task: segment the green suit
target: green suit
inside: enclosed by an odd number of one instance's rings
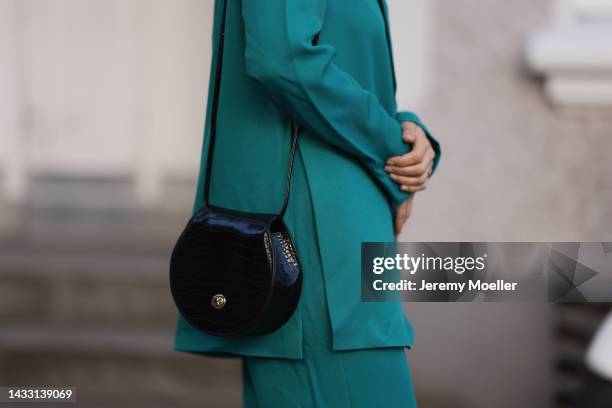
[[[417,116],[409,112],[397,112],[392,56],[385,0],[228,0],[224,61],[219,104],[218,134],[212,173],[211,202],[216,205],[249,212],[277,212],[281,206],[290,140],[289,116],[304,127],[299,136],[299,144],[293,188],[285,220],[295,239],[298,253],[320,258],[307,264],[320,265],[325,302],[315,296],[316,291],[304,291],[297,311],[283,327],[270,335],[228,339],[203,335],[179,317],[175,346],[177,350],[292,359],[303,359],[303,333],[314,330],[304,318],[304,304],[325,304],[327,315],[320,316],[322,322],[328,321],[332,350],[355,350],[386,347],[403,347],[412,345],[413,331],[399,303],[364,303],[360,301],[360,242],[365,241],[393,241],[392,221],[395,208],[408,197],[384,172],[384,164],[389,157],[406,153],[410,149],[402,141],[401,121],[410,120],[425,128]],[[215,12],[214,50],[217,46],[223,2],[218,0]],[[205,164],[203,159],[195,208],[201,207]],[[304,219],[313,224],[314,237],[297,230]],[[210,92],[205,133],[208,141],[212,92]],[[439,158],[439,146],[427,131],[437,152],[436,165]],[[317,275],[305,268],[306,279]],[[202,157],[206,158],[207,146],[205,142]],[[313,39],[318,35],[318,44],[313,46]]]

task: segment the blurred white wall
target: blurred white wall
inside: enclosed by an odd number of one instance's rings
[[[0,110],[3,116],[0,137],[0,166],[5,177],[3,187],[11,199],[23,199],[31,176],[49,174],[73,177],[131,177],[141,198],[146,201],[158,198],[162,182],[169,177],[195,178],[201,142],[206,87],[208,83],[212,1],[190,0],[0,0],[1,53],[0,58]]]

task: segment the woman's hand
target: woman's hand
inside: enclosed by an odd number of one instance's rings
[[[411,214],[414,195],[411,196],[398,206],[396,210],[395,217],[394,228],[396,236],[400,234],[403,227],[406,222]]]
[[[389,158],[385,166],[385,170],[393,181],[400,185],[401,190],[413,193],[424,190],[427,186],[428,179],[431,174],[435,156],[435,152],[428,138],[423,130],[413,122],[406,121],[402,123],[403,132],[402,137],[406,144],[412,144],[412,150],[408,153],[404,155]]]

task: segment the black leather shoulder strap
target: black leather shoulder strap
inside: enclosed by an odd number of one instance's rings
[[[221,85],[225,32],[228,0],[223,0],[223,6],[217,54],[215,76],[214,90],[211,113],[210,134],[210,140],[208,150],[205,178],[204,197],[204,203],[206,207],[210,206],[209,197],[214,148],[217,134],[217,125],[219,98]],[[290,194],[293,164],[296,150],[299,131],[298,126],[291,120],[291,130],[292,134],[291,143],[290,154],[286,179],[285,193],[282,206],[279,213],[279,218],[282,218],[286,211]]]

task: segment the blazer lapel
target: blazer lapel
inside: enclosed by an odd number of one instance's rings
[[[388,17],[388,10],[386,0],[377,0],[379,4],[384,21],[387,41],[387,45],[389,52],[391,68],[393,78],[393,82],[394,94],[395,94],[397,86],[395,70],[392,44],[391,39],[389,22]]]

